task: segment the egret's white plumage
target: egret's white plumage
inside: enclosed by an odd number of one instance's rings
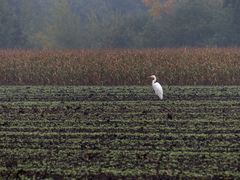
[[[161,85],[157,82],[156,81],[156,76],[154,75],[149,76],[154,79],[152,81],[152,86],[154,90],[156,95],[159,96],[159,97],[162,101],[163,97],[163,90]]]

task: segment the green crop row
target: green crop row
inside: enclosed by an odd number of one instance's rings
[[[69,179],[114,178],[118,179],[125,178],[146,179],[173,178],[192,179],[196,178],[209,179],[213,178],[224,179],[239,179],[240,148],[239,144],[240,114],[239,97],[240,88],[236,86],[224,87],[192,87],[164,86],[164,101],[159,101],[152,91],[151,87],[121,87],[75,86],[71,87],[39,86],[32,87],[28,86],[1,86],[0,91],[0,178],[5,179],[48,179]]]

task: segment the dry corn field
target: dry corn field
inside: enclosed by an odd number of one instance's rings
[[[164,85],[240,85],[240,49],[223,49],[193,48],[191,49],[159,49],[137,50],[127,50],[122,49],[116,50],[68,50],[64,51],[42,50],[0,50],[0,83],[3,85],[91,85],[145,85],[149,83],[146,77],[152,74],[156,74],[160,82]]]

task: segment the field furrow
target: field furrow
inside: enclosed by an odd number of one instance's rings
[[[103,87],[99,86],[83,87],[71,86],[67,87],[35,86],[10,86],[8,87],[0,87],[0,177],[11,179],[25,177],[31,178],[36,177],[40,179],[49,178],[91,178],[95,179],[118,178],[145,178],[149,179],[160,178],[214,178],[236,179],[240,178],[240,94],[240,87],[235,86],[223,87],[187,87],[172,86],[164,87],[165,96],[163,101],[160,101],[149,87]]]

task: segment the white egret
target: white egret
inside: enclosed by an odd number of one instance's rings
[[[154,90],[156,95],[159,96],[159,97],[162,101],[163,97],[163,90],[161,85],[157,82],[156,81],[156,76],[155,75],[151,75],[150,78],[153,78],[152,82],[152,86]]]

